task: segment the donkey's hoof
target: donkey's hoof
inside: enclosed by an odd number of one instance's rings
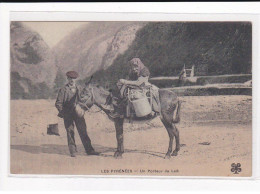
[[[176,151],[172,151],[174,152],[170,155],[173,156],[177,156],[178,154],[178,152]]]
[[[119,159],[123,158],[122,157],[122,153],[118,152],[117,150],[114,154],[114,158]]]
[[[164,158],[165,159],[170,159],[171,157],[171,155],[170,154],[166,154]]]

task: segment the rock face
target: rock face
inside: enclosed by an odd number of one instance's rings
[[[136,31],[146,24],[143,22],[92,22],[81,27],[73,32],[68,36],[63,39],[53,50],[56,54],[57,58],[57,65],[63,73],[70,70],[74,70],[80,73],[81,79],[89,76],[98,70],[108,68],[112,64],[114,59],[120,54],[124,53],[128,48],[133,41],[135,37]]]
[[[67,36],[54,47],[51,50],[39,34],[33,31],[19,22],[12,22],[10,27],[11,43],[10,41],[11,63],[11,98],[16,99],[27,98],[25,99],[38,98],[48,98],[48,95],[52,95],[53,91],[62,85],[57,82],[57,75],[65,75],[66,72],[72,70],[79,72],[81,79],[85,78],[99,70],[108,68],[119,54],[123,54],[134,41],[136,32],[147,23],[141,22],[92,22],[80,27]]]
[[[126,68],[124,72],[120,69],[121,64],[125,64],[135,56],[140,58],[145,65],[149,68],[152,77],[163,76],[178,76],[184,65],[188,68],[195,67],[195,75],[210,75],[241,74],[251,74],[252,70],[252,25],[248,22],[150,22],[136,33],[136,37],[132,44],[123,55],[119,55],[110,66],[103,74],[105,74],[113,72],[112,79],[114,80],[118,79],[121,75],[126,73]],[[116,73],[120,76],[115,77]]]
[[[144,64],[149,70],[151,74],[149,78],[156,77],[170,77],[174,76],[178,77],[181,71],[184,66],[189,69],[194,66],[195,76],[208,76],[238,74],[251,74],[252,66],[252,25],[248,22],[149,22],[135,34],[135,39],[125,52],[114,59],[112,64],[104,70],[97,71],[93,76],[95,82],[104,87],[113,88],[118,80],[128,76],[129,70],[127,65],[132,58],[137,57],[141,59]],[[159,87],[173,87],[172,82],[168,83],[165,79]],[[241,82],[244,79],[239,78]]]
[[[11,72],[18,72],[21,77],[27,78],[34,83],[41,83],[45,82],[49,87],[51,87],[55,78],[57,70],[55,63],[55,57],[48,46],[41,37],[38,33],[34,32],[25,26],[18,22],[11,22],[10,31],[11,39],[10,43],[11,61]]]

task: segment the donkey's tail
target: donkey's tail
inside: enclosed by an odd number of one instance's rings
[[[175,110],[173,114],[173,123],[179,123],[180,121],[180,114],[181,102],[179,99],[176,104]]]

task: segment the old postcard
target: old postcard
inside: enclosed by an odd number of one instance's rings
[[[82,22],[10,21],[10,98],[10,174],[86,175],[149,176],[167,177],[186,176],[243,177],[252,177],[252,23],[248,21],[197,22],[191,21],[181,22],[167,21],[88,21]]]

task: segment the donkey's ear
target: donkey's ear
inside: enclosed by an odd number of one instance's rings
[[[90,84],[93,78],[93,74],[91,77],[85,84],[87,86]]]

